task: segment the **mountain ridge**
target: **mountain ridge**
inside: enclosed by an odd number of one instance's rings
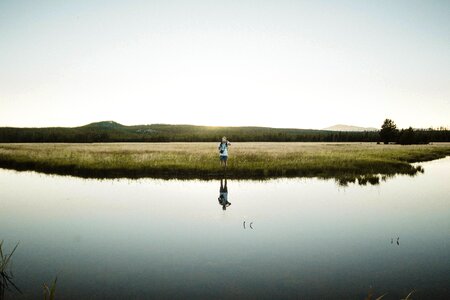
[[[31,128],[0,127],[0,142],[6,143],[23,142],[68,142],[86,143],[93,142],[216,142],[225,136],[236,142],[332,142],[343,141],[347,142],[364,141],[376,141],[379,134],[351,132],[344,133],[313,129],[278,128],[251,126],[239,127],[187,125],[156,124],[127,126],[114,121],[99,121],[76,127],[53,127]]]
[[[235,142],[379,142],[380,138],[378,130],[352,131],[345,127],[346,130],[329,130],[259,127],[238,127],[158,124],[128,126],[112,121],[100,121],[77,127],[18,128],[10,127],[0,127],[0,143],[63,143],[124,142],[218,142],[224,136]],[[429,142],[450,142],[450,131],[424,130],[417,130],[416,135],[426,135]]]

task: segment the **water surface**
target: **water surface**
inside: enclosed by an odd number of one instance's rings
[[[414,289],[416,299],[450,299],[450,158],[421,164],[426,172],[415,177],[397,176],[378,185],[340,187],[332,180],[306,179],[282,179],[266,181],[240,181],[228,180],[226,193],[220,181],[138,180],[93,180],[0,169],[0,236],[7,250],[20,242],[12,264],[15,281],[23,293],[8,291],[6,299],[41,299],[41,285],[58,276],[57,294],[60,299],[136,299],[159,298],[241,298],[364,299],[372,286],[376,296],[389,293],[384,299],[401,299]],[[219,202],[221,194],[232,204],[223,207]]]

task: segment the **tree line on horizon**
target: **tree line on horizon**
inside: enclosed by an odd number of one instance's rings
[[[379,134],[381,141],[385,144],[394,143],[403,145],[420,144],[427,144],[431,142],[438,142],[442,141],[447,142],[448,140],[448,135],[449,131],[447,129],[441,130],[436,131],[442,134],[442,136],[436,133],[432,134],[429,133],[433,132],[437,130],[416,130],[411,127],[404,129],[399,130],[396,125],[394,121],[390,119],[385,119],[381,127]],[[438,140],[434,139],[438,136]]]
[[[450,142],[450,131],[429,129],[423,130],[415,130],[411,128],[398,130],[392,120],[386,119],[380,131],[370,131],[358,132],[303,129],[290,129],[259,127],[217,127],[186,125],[175,125],[159,124],[132,126],[125,126],[111,121],[94,123],[85,126],[69,128],[62,127],[40,128],[24,128],[4,127],[0,128],[0,143],[44,143],[55,142],[78,143],[107,142],[218,142],[222,136],[227,136],[231,141],[240,142],[375,142],[409,144],[416,144],[434,142]]]

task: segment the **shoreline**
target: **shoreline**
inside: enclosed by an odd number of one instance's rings
[[[375,183],[380,176],[392,176],[398,174],[414,175],[424,170],[419,166],[414,166],[410,163],[418,163],[443,158],[450,155],[450,144],[416,145],[412,146],[336,143],[233,143],[230,152],[229,166],[225,172],[219,165],[219,161],[214,149],[215,143],[142,144],[141,144],[117,143],[119,144],[0,144],[0,168],[22,171],[34,171],[47,174],[66,175],[85,178],[112,179],[120,178],[199,179],[207,180],[224,178],[233,179],[251,179],[262,180],[276,178],[315,177],[327,179],[332,178],[342,182],[351,182],[362,178]]]

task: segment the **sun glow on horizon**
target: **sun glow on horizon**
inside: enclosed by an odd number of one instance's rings
[[[354,3],[345,6],[334,3],[274,1],[223,3],[212,1],[95,2],[81,1],[74,3],[35,3],[27,10],[23,9],[26,2],[3,1],[0,5],[0,48],[1,52],[0,126],[40,127],[47,126],[78,126],[102,120],[112,120],[127,125],[162,123],[216,126],[255,126],[320,129],[337,124],[345,124],[378,128],[386,117],[392,118],[401,127],[450,126],[450,87],[448,83],[450,66],[448,39],[450,24],[445,13],[448,3],[435,1],[431,4],[411,2]]]

